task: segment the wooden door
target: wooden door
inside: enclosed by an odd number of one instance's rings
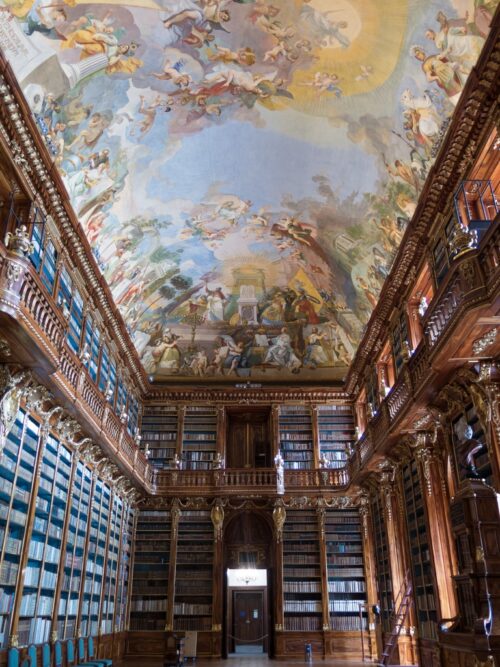
[[[227,468],[252,468],[267,467],[271,466],[270,457],[270,447],[268,425],[268,415],[256,413],[229,414],[228,425],[227,450]]]
[[[251,649],[252,653],[263,652],[264,648],[264,621],[263,616],[264,612],[263,595],[263,591],[237,590],[233,590],[233,632],[235,652],[244,648]]]

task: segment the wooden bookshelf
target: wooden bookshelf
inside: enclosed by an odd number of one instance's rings
[[[63,579],[57,617],[57,630],[58,638],[65,639],[76,636],[76,624],[78,613],[81,583],[88,526],[88,521],[93,483],[91,470],[81,462],[77,462],[70,501],[70,515],[63,564]]]
[[[194,510],[192,511],[182,511],[178,529],[175,586],[173,626],[174,630],[187,631],[210,631],[212,624],[214,542],[213,535],[213,526],[209,511]]]
[[[314,444],[312,418],[310,407],[299,405],[297,406],[280,406],[278,425],[279,435],[279,446],[284,462],[285,469],[298,470],[314,469]]]
[[[406,518],[409,541],[414,590],[414,598],[420,636],[425,639],[437,639],[437,625],[438,615],[436,605],[435,585],[434,584],[424,503],[421,485],[416,461],[409,461],[402,467],[404,496],[406,507]]]
[[[124,512],[123,526],[120,535],[120,557],[118,569],[118,575],[114,621],[114,631],[122,632],[126,629],[129,586],[129,581],[131,574],[131,546],[134,533],[135,511],[126,504]]]
[[[360,604],[366,603],[366,588],[364,567],[363,544],[359,512],[356,508],[346,510],[327,510],[325,520],[325,533],[327,553],[328,587],[330,627],[335,631],[359,631],[362,621],[364,629],[367,629],[366,610],[362,614],[363,622],[360,616]]]
[[[208,470],[212,468],[217,452],[217,411],[215,407],[207,406],[191,406],[186,408],[185,413],[182,434],[182,468],[188,470]]]
[[[149,461],[154,468],[161,469],[170,468],[176,452],[178,432],[178,412],[176,406],[145,406],[141,424],[142,443],[149,452]]]
[[[109,634],[113,632],[113,622],[115,607],[115,601],[117,584],[118,566],[120,551],[120,533],[122,529],[122,523],[124,516],[124,505],[122,500],[117,496],[113,496],[112,511],[106,563],[104,582],[103,598],[100,616],[100,630],[101,634]]]
[[[326,405],[317,407],[317,419],[318,437],[320,453],[320,459],[328,461],[328,467],[335,468],[343,467],[347,464],[348,452],[354,444],[355,440],[355,432],[353,412],[351,406],[333,405]]]
[[[100,603],[102,594],[108,537],[108,530],[110,526],[111,504],[111,490],[102,480],[97,479],[94,485],[93,495],[90,513],[90,524],[87,538],[88,547],[83,590],[83,597],[81,605],[80,625],[79,629],[83,636],[98,634],[99,626]]]
[[[393,609],[393,597],[389,550],[385,520],[384,509],[379,495],[377,494],[373,500],[371,514],[373,518],[373,526],[374,544],[377,561],[376,576],[376,580],[381,614],[380,618],[383,632],[389,632],[393,629],[390,626],[390,616]]]
[[[167,610],[171,531],[171,516],[170,511],[153,511],[145,510],[139,512],[137,518],[134,551],[133,582],[131,591],[130,610],[130,629],[139,631],[146,630],[156,630],[163,631],[165,627]]]
[[[59,443],[57,439],[49,435],[44,442],[39,472],[39,481],[35,507],[35,514],[29,544],[27,565],[25,569],[18,628],[18,638],[21,645],[42,643],[49,640],[54,601],[58,577],[58,568],[61,557],[61,549],[64,531],[64,522],[68,500],[68,491],[71,473],[72,459],[70,451]]]
[[[288,510],[286,518],[283,536],[283,593],[284,615],[284,629],[303,632],[314,632],[322,629],[322,587],[320,562],[318,522],[315,510]]]
[[[15,595],[19,572],[20,558],[26,537],[27,516],[33,484],[39,437],[39,425],[22,410],[19,410],[14,423],[6,439],[5,446],[0,461],[0,617],[0,640],[2,648],[8,645]]]

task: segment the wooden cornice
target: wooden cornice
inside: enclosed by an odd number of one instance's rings
[[[321,387],[307,388],[268,388],[264,386],[258,389],[218,388],[212,389],[205,387],[179,389],[175,391],[160,391],[150,392],[145,399],[147,404],[158,402],[187,403],[219,403],[223,404],[234,403],[242,405],[249,404],[291,403],[295,402],[306,403],[330,403],[341,404],[350,402],[350,396],[344,391]]]
[[[68,254],[75,266],[81,273],[94,306],[101,314],[108,330],[118,347],[122,360],[126,361],[132,379],[141,393],[145,394],[147,387],[147,376],[143,369],[122,317],[114,303],[111,292],[94,259],[91,249],[70,202],[69,197],[61,177],[37,129],[29,109],[12,70],[4,55],[0,53],[0,138],[34,202],[46,214],[53,218],[65,243]]]
[[[499,118],[500,46],[500,6],[492,22],[490,33],[479,60],[468,79],[434,164],[429,172],[414,215],[408,226],[389,276],[385,281],[378,304],[373,312],[346,379],[345,390],[350,395],[357,394],[367,365],[373,360],[387,335],[387,324],[393,311],[402,302],[415,277],[415,269],[423,261],[437,216],[451,209],[453,195],[476,159],[482,142]]]

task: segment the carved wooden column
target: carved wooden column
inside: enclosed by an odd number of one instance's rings
[[[31,491],[30,501],[27,514],[24,540],[22,550],[20,557],[15,589],[16,593],[11,614],[11,618],[9,646],[15,647],[18,646],[18,631],[19,619],[25,575],[29,554],[29,549],[36,509],[36,502],[39,486],[41,473],[42,457],[45,444],[49,434],[49,427],[47,423],[43,423],[40,428],[37,456],[34,469],[33,483]],[[26,421],[23,427],[23,434],[26,427]]]
[[[429,539],[439,601],[439,608],[442,618],[453,618],[457,612],[457,608],[452,576],[456,571],[456,559],[453,548],[449,541],[450,529],[449,503],[445,490],[445,484],[441,462],[438,456],[436,445],[436,432],[418,432],[414,440],[414,456],[418,462],[429,530]]]
[[[30,266],[28,256],[33,249],[26,226],[22,225],[12,233],[8,232],[5,238],[7,249],[5,260],[0,266],[0,310],[7,313],[13,317],[17,317],[17,312],[19,307],[21,295],[21,288],[26,274]]]
[[[368,496],[364,494],[360,497],[359,513],[360,511],[363,544],[364,562],[367,599],[368,638],[369,646],[369,657],[373,660],[377,658],[377,645],[375,627],[375,620],[372,609],[378,602],[378,597],[376,581],[376,563],[374,549],[374,539],[370,514],[370,504]]]
[[[175,589],[176,573],[177,551],[177,542],[179,522],[181,514],[179,503],[179,499],[174,498],[172,502],[171,513],[171,536],[168,578],[167,601],[167,607],[165,631],[169,632],[173,630],[174,611]]]
[[[317,511],[319,541],[320,570],[321,578],[322,604],[322,613],[323,617],[322,624],[322,629],[325,633],[330,630],[329,610],[329,601],[328,578],[326,545],[325,524],[326,512],[324,506],[319,506],[316,511]]]
[[[379,476],[379,491],[381,496],[389,557],[390,572],[391,576],[393,605],[404,586],[407,577],[411,577],[409,560],[406,545],[406,533],[403,526],[403,505],[399,496],[396,482],[397,466],[391,462],[385,461]],[[401,665],[407,664],[412,665],[417,663],[417,650],[414,633],[410,631],[416,625],[415,610],[413,605],[409,608],[409,613],[405,621],[405,627],[398,639],[399,661]]]
[[[272,459],[274,460],[275,456],[278,454],[279,450],[279,405],[273,403],[271,411],[271,443]]]
[[[212,632],[218,634],[213,639],[213,657],[220,657],[222,650],[222,632],[223,610],[223,536],[224,510],[221,498],[216,498],[212,507],[211,513],[211,517],[214,529],[214,550],[213,573]]]
[[[284,630],[284,611],[283,588],[283,531],[286,518],[286,512],[283,500],[279,499],[275,501],[273,513],[274,531],[275,563],[275,579],[274,583],[275,597],[275,631],[280,632]]]

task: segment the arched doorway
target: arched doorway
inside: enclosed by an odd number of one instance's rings
[[[274,571],[273,533],[271,516],[264,512],[244,510],[233,514],[229,519],[224,532],[224,596],[223,653],[224,657],[235,655],[249,655],[268,654],[272,657],[272,635],[274,611],[273,597]]]

